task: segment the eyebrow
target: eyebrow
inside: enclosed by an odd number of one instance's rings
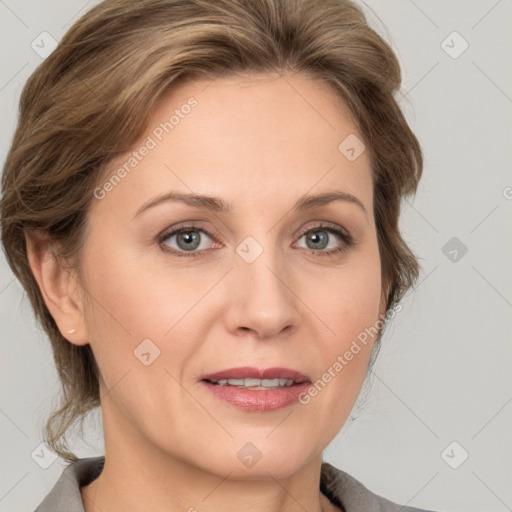
[[[232,209],[231,205],[225,201],[216,197],[171,191],[167,193],[161,194],[145,202],[137,211],[134,218],[143,212],[149,209],[166,202],[181,202],[191,206],[217,213],[229,213]],[[364,213],[367,217],[367,212],[362,202],[355,196],[347,192],[341,191],[334,191],[315,195],[303,195],[298,199],[293,208],[294,211],[302,211],[327,204],[336,201],[342,201],[351,203],[357,205]]]

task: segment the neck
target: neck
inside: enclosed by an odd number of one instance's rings
[[[321,461],[316,461],[288,478],[279,480],[271,477],[261,480],[231,480],[228,475],[222,476],[209,473],[174,460],[168,462],[166,470],[151,461],[133,460],[126,460],[120,465],[122,458],[114,459],[106,455],[104,468],[99,477],[88,485],[80,488],[85,512],[118,512],[128,510],[135,512],[151,510],[155,512],[197,512],[201,511],[216,512],[246,511],[257,512],[294,512],[306,510],[310,512],[331,512],[338,510],[319,490],[318,476],[321,469]]]
[[[201,511],[216,512],[294,512],[306,510],[310,512],[331,512],[337,510],[319,490],[322,459],[321,454],[302,466],[294,473],[283,478],[276,478],[268,471],[260,471],[254,479],[230,478],[230,471],[220,474],[209,471],[207,467],[200,467],[163,451],[146,441],[141,440],[137,432],[126,428],[122,433],[116,428],[111,432],[105,431],[105,462],[103,470],[99,477],[80,489],[85,512],[119,512],[127,510],[135,512],[151,510],[155,512],[197,512]]]

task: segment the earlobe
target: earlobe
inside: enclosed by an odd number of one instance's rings
[[[88,337],[84,320],[82,297],[80,293],[80,288],[72,271],[64,266],[62,262],[55,253],[55,244],[46,233],[33,233],[25,235],[27,247],[28,260],[33,274],[37,282],[44,301],[50,313],[54,319],[62,335],[72,343],[78,345],[84,345],[88,343]]]

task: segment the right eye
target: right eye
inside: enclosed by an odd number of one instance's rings
[[[162,250],[166,252],[172,253],[180,257],[195,257],[209,246],[202,240],[205,236],[215,241],[215,239],[206,231],[198,226],[190,225],[180,225],[175,227],[159,236],[158,243]],[[173,244],[168,242],[175,238],[174,247]]]

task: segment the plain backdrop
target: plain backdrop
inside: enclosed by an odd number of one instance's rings
[[[394,47],[403,69],[403,90],[399,101],[425,152],[424,176],[415,199],[406,204],[401,223],[406,240],[421,258],[422,272],[417,289],[402,301],[403,308],[386,333],[367,397],[324,454],[324,459],[355,476],[371,490],[401,504],[446,511],[503,512],[512,511],[512,343],[512,267],[511,263],[512,203],[512,4],[511,0],[368,0],[364,7],[371,25]],[[0,511],[19,512],[35,509],[59,477],[65,464],[58,458],[45,469],[34,460],[33,454],[41,452],[41,429],[60,389],[47,339],[35,323],[30,305],[1,255],[0,299],[2,344],[0,414]],[[58,41],[74,21],[97,2],[81,0],[0,0],[1,77],[0,88],[2,130],[0,157],[3,164],[16,125],[18,100],[24,83],[43,58],[32,47],[44,31]],[[99,412],[91,415],[85,440],[75,437],[72,448],[80,458],[104,453]]]

